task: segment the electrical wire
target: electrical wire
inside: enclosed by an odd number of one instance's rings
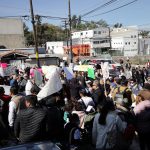
[[[91,16],[88,16],[88,18],[94,17],[106,14],[114,11],[127,6],[138,1],[139,0],[135,0],[133,1],[132,1],[123,5],[122,5],[118,7],[105,12]]]
[[[111,0],[109,1],[106,3],[105,3],[102,5],[86,13],[80,16],[83,17],[84,17],[102,8],[106,7],[115,2],[119,0]]]

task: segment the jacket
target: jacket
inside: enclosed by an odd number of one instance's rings
[[[19,139],[22,143],[31,142],[42,140],[43,140],[46,133],[46,111],[42,110],[44,109],[33,107],[31,107],[20,111],[18,115],[17,116],[15,123],[14,129],[16,137],[20,138]]]
[[[96,149],[106,149],[107,147],[107,143],[108,139],[107,135],[112,125],[116,125],[116,132],[113,133],[119,132],[123,132],[126,127],[126,123],[122,122],[118,115],[114,112],[110,112],[107,114],[106,121],[106,125],[103,125],[99,124],[99,120],[98,122],[100,115],[100,113],[96,114],[96,116],[95,116],[93,124],[92,137],[93,144],[96,145]]]

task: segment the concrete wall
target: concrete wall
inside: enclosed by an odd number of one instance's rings
[[[1,47],[2,45],[6,47],[7,49],[20,48],[24,48],[25,46],[24,32],[23,29],[23,23],[21,19],[12,19],[8,18],[6,19],[0,19],[0,43]]]
[[[0,33],[0,45],[2,45],[6,47],[8,49],[20,48],[24,48],[25,46],[25,40],[23,35],[8,35],[10,34],[6,35],[1,35]]]

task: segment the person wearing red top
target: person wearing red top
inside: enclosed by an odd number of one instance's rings
[[[11,99],[11,96],[7,95],[5,95],[5,91],[3,87],[0,87],[0,102],[1,100],[0,105],[0,113],[2,117],[3,121],[7,126],[8,124],[8,115],[9,107],[9,103]]]

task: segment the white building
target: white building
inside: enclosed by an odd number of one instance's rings
[[[110,47],[110,43],[109,28],[99,27],[101,28],[92,29],[94,30],[89,30],[74,32],[72,34],[73,45],[78,45],[89,44],[91,49],[90,51],[90,55],[93,56],[93,55],[96,56],[101,54],[107,52]]]
[[[64,42],[63,41],[59,41],[57,42],[46,42],[46,49],[47,53],[52,54],[56,54],[63,55],[64,54],[64,50],[63,45],[64,47]]]
[[[150,38],[139,38],[139,55],[150,55]]]
[[[134,56],[138,55],[139,51],[139,50],[138,46],[139,47],[138,43],[139,44],[138,40],[139,40],[138,36],[139,32],[137,27],[127,27],[125,28],[114,28],[111,32],[111,51],[110,51],[112,55],[119,55],[130,56]]]

